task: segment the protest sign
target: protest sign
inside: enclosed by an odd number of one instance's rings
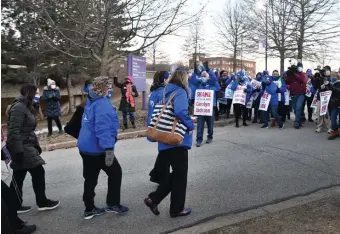
[[[251,85],[254,89],[258,89],[262,88],[262,83],[254,79],[253,80],[252,79],[250,83]]]
[[[332,92],[333,91],[327,91],[323,92],[320,92],[320,116],[326,115],[327,113],[328,106]]]
[[[251,109],[252,109],[252,107],[254,100],[256,100],[259,94],[259,92],[254,92],[251,96],[249,101],[248,102],[246,106],[246,108]]]
[[[285,98],[285,106],[289,106],[290,98],[290,91],[288,90],[286,90],[285,94],[284,92]]]
[[[229,84],[226,89],[225,92],[225,98],[229,99],[233,99],[233,97],[234,93],[231,89],[232,84]]]
[[[233,104],[239,104],[243,105],[247,104],[245,103],[246,101],[246,97],[247,93],[245,92],[246,88],[246,86],[243,86],[239,85],[235,91],[234,93],[233,100]]]
[[[214,95],[214,91],[212,90],[197,89],[195,94],[194,111],[194,115],[201,116],[212,116],[213,114],[213,107]]]
[[[312,84],[311,79],[308,79],[306,86],[306,94],[304,94],[308,97],[311,97],[312,95],[311,91],[312,89]]]
[[[268,110],[269,102],[270,104],[271,95],[269,93],[265,92],[264,93],[261,98],[260,101],[260,103],[259,110],[266,111]]]
[[[313,100],[312,101],[311,108],[315,108],[316,110],[318,102],[317,98],[318,94],[318,91],[317,91],[314,96]]]
[[[282,87],[282,83],[281,80],[277,80],[279,81],[274,81],[274,83],[278,86],[276,87],[280,88]],[[281,98],[281,93],[278,93],[278,101],[281,102],[282,96]]]

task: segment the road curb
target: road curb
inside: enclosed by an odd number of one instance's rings
[[[72,140],[72,141],[63,142],[45,145],[41,146],[43,152],[44,151],[53,151],[58,149],[62,149],[73,148],[77,146],[77,142],[76,140]],[[146,137],[146,130],[142,130],[138,131],[121,133],[118,134],[118,140],[122,140],[131,139],[135,138]],[[214,127],[223,127],[231,124],[235,122],[233,118],[231,119],[229,119],[221,121],[217,121],[214,123]]]
[[[307,193],[308,195],[295,196],[297,197],[273,204],[269,204],[261,206],[256,208],[238,212],[231,212],[226,215],[221,215],[213,217],[209,220],[196,222],[196,224],[191,224],[190,226],[166,232],[165,233],[181,234],[204,233],[209,232],[228,226],[251,219],[270,214],[273,214],[280,211],[316,201],[336,195],[340,195],[340,185],[335,185],[325,189],[316,190],[318,191],[311,193]]]

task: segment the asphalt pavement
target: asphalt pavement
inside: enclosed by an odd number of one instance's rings
[[[143,199],[157,187],[150,182],[148,174],[153,166],[157,153],[157,144],[148,143],[145,138],[119,141],[116,147],[116,155],[123,169],[122,194],[122,204],[130,207],[130,212],[124,216],[120,216],[110,213],[88,220],[83,219],[84,206],[82,200],[83,185],[82,170],[82,161],[76,148],[42,153],[46,163],[46,189],[48,198],[61,200],[61,205],[56,211],[38,212],[35,203],[35,198],[29,174],[26,179],[24,189],[24,205],[33,205],[33,210],[29,213],[21,215],[22,219],[38,226],[38,234],[75,233],[145,233],[149,234],[167,232],[199,222],[210,217],[238,210],[242,210],[283,199],[340,183],[340,139],[329,141],[326,133],[314,133],[315,124],[307,123],[303,129],[297,131],[291,127],[291,123],[287,123],[286,129],[260,129],[259,123],[237,129],[233,126],[216,128],[213,143],[209,145],[204,145],[200,148],[195,147],[190,151],[188,183],[186,205],[192,208],[193,212],[190,216],[173,219],[169,217],[169,197],[159,205],[161,215],[156,218],[144,204]],[[96,190],[96,205],[102,207],[105,203],[107,184],[107,177],[103,171],[100,176]]]

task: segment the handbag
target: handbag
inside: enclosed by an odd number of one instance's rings
[[[177,92],[172,93],[167,103],[165,103],[165,90],[164,88],[163,100],[157,104],[155,106],[146,134],[150,139],[159,142],[171,145],[178,145],[182,144],[185,134],[188,128],[184,125],[175,117],[174,110],[173,100]]]
[[[75,112],[70,120],[66,125],[64,128],[65,132],[75,138],[78,139],[81,127],[83,112],[84,114],[84,107],[81,105],[77,107]]]

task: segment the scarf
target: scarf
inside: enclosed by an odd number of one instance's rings
[[[130,107],[135,107],[135,101],[133,96],[132,87],[133,85],[131,83],[127,83],[126,86],[126,97],[127,103],[128,103],[132,106]]]

